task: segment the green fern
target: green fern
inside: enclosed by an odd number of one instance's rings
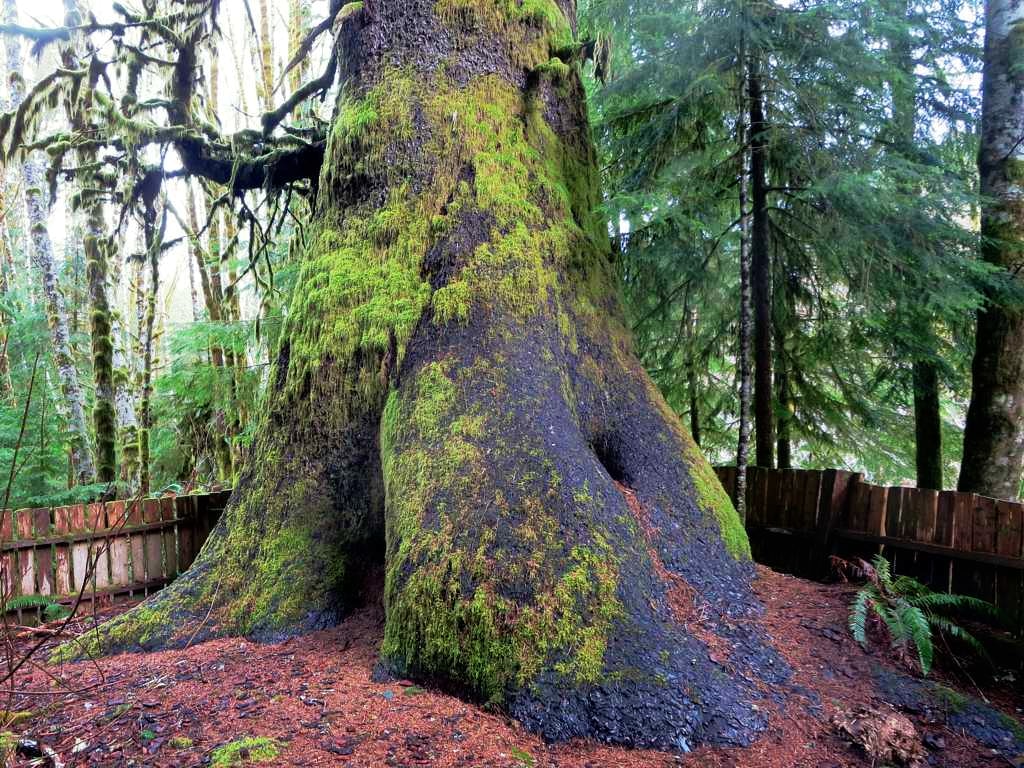
[[[995,606],[983,600],[965,595],[936,593],[917,580],[907,576],[893,577],[890,564],[882,555],[875,555],[871,565],[862,562],[869,581],[857,594],[852,605],[848,624],[854,639],[864,647],[868,645],[867,629],[870,617],[874,615],[885,625],[893,648],[907,652],[913,650],[923,675],[929,674],[934,658],[934,639],[935,633],[955,639],[981,657],[988,658],[984,648],[977,638],[950,618],[950,614],[969,614],[982,619],[998,620],[1000,616]]]
[[[56,601],[53,597],[40,595],[23,595],[9,598],[6,602],[6,611],[26,610],[38,608],[42,609],[44,618],[48,621],[55,621],[65,618],[70,614],[70,609]]]

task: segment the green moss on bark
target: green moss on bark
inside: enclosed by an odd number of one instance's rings
[[[647,379],[647,388],[649,396],[662,413],[678,443],[678,447],[672,446],[674,450],[681,450],[700,509],[715,520],[727,551],[735,558],[741,560],[751,560],[751,553],[749,540],[744,526],[729,496],[725,491],[708,461],[653,383]]]
[[[603,679],[608,636],[625,613],[618,597],[619,559],[605,534],[595,531],[589,544],[566,547],[557,518],[544,506],[551,502],[528,493],[540,481],[556,489],[562,481],[553,467],[541,476],[532,465],[546,466],[544,446],[530,447],[518,439],[508,442],[492,439],[503,430],[500,415],[480,412],[467,404],[463,394],[474,381],[502,375],[485,362],[454,373],[451,365],[442,360],[424,365],[404,394],[395,390],[388,399],[381,425],[381,446],[388,514],[388,563],[385,592],[387,620],[381,654],[403,672],[459,682],[482,700],[500,702],[510,687],[528,685],[542,669],[551,669],[573,683],[595,683]],[[494,478],[491,468],[505,453],[520,457],[521,478]],[[495,526],[514,525],[510,536],[530,555],[525,558],[506,549],[510,542],[496,539]],[[501,594],[502,585],[511,582],[527,587],[532,599],[512,601]],[[597,502],[586,487],[571,496],[583,518]],[[510,503],[508,495],[527,494]]]

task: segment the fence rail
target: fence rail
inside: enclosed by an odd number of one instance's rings
[[[1004,612],[1019,634],[1024,633],[1024,504],[958,492],[865,484],[861,475],[838,470],[769,470],[751,466],[748,471],[747,494],[747,526],[756,560],[777,569],[812,577],[821,576],[828,566],[828,555],[869,557],[881,551],[892,560],[896,572],[917,578],[936,590],[972,595],[992,602]],[[736,467],[719,467],[715,469],[727,492],[734,494]]]
[[[231,491],[144,500],[133,502],[120,501],[0,512],[0,588],[6,598],[35,595],[51,597],[57,602],[72,603],[81,592],[86,602],[101,597],[144,596],[166,585],[189,567],[225,507]],[[39,615],[36,609],[15,610],[19,623]]]

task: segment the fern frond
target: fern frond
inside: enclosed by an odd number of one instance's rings
[[[34,608],[46,608],[57,602],[51,597],[39,595],[23,595],[9,598],[6,602],[6,609],[9,611],[24,610]]]
[[[927,675],[931,669],[934,651],[932,637],[931,627],[925,614],[921,609],[900,598],[897,602],[894,612],[899,618],[901,625],[905,628],[906,636],[915,646],[921,668],[922,674]]]
[[[860,644],[866,648],[867,642],[866,629],[869,607],[871,603],[871,596],[868,589],[863,589],[858,592],[853,604],[850,615],[848,624],[851,632],[855,640]]]
[[[895,578],[892,583],[892,590],[894,594],[907,598],[915,597],[919,595],[924,595],[931,594],[931,590],[919,581],[909,576],[902,575]]]
[[[992,659],[983,645],[973,634],[954,622],[941,616],[930,615],[928,619],[930,626],[941,633],[961,642],[986,661],[992,664]]]
[[[883,555],[879,554],[872,559],[872,564],[876,574],[877,579],[882,586],[888,591],[892,588],[892,581],[891,568],[888,560]]]
[[[908,598],[910,602],[928,612],[942,612],[965,613],[988,619],[999,620],[1003,619],[1001,613],[996,606],[989,602],[972,596],[925,591],[924,593]]]

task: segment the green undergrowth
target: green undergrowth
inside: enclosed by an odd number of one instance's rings
[[[244,737],[230,742],[214,749],[210,756],[211,760],[210,765],[214,768],[233,768],[250,764],[265,763],[276,760],[280,752],[279,744],[276,740],[265,737]]]
[[[6,766],[14,758],[15,752],[19,738],[18,734],[8,731],[0,732],[0,758]]]

